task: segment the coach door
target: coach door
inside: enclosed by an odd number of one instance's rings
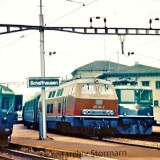
[[[66,112],[66,97],[63,97],[62,110],[62,116],[65,116]]]

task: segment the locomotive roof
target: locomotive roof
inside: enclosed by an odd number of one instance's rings
[[[99,83],[112,84],[111,82],[103,79],[93,78],[81,78],[77,79],[72,79],[67,82],[64,83],[59,86],[59,87],[63,87],[75,84],[84,83],[91,83],[98,84]],[[52,87],[48,88],[48,90],[52,90],[53,88],[53,87]],[[54,87],[55,88],[56,88],[58,87]]]
[[[104,83],[111,84],[111,82],[103,79],[93,78],[79,78],[75,79],[72,79],[69,81],[63,84],[68,84],[81,83]]]
[[[9,88],[5,86],[1,85],[0,86],[0,94],[14,94],[13,90],[12,90]]]

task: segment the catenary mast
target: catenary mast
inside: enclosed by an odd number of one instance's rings
[[[42,0],[40,0],[40,13],[39,17],[40,27],[39,31],[40,33],[40,52],[41,68],[41,77],[44,78],[45,76],[45,59],[44,52],[45,54],[44,49],[44,22],[42,10]],[[40,119],[39,119],[41,123],[39,123],[39,128],[40,126],[39,133],[39,139],[45,139],[46,137],[46,112],[45,105],[46,107],[45,96],[45,87],[41,87],[41,94],[42,106],[42,110],[40,112],[40,116],[39,114]]]

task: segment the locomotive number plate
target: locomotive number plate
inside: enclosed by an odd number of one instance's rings
[[[101,100],[96,100],[96,105],[102,105],[103,101]]]

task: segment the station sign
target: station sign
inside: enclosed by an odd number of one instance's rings
[[[27,79],[27,87],[50,87],[59,86],[59,81],[58,77],[30,77],[28,78]]]

